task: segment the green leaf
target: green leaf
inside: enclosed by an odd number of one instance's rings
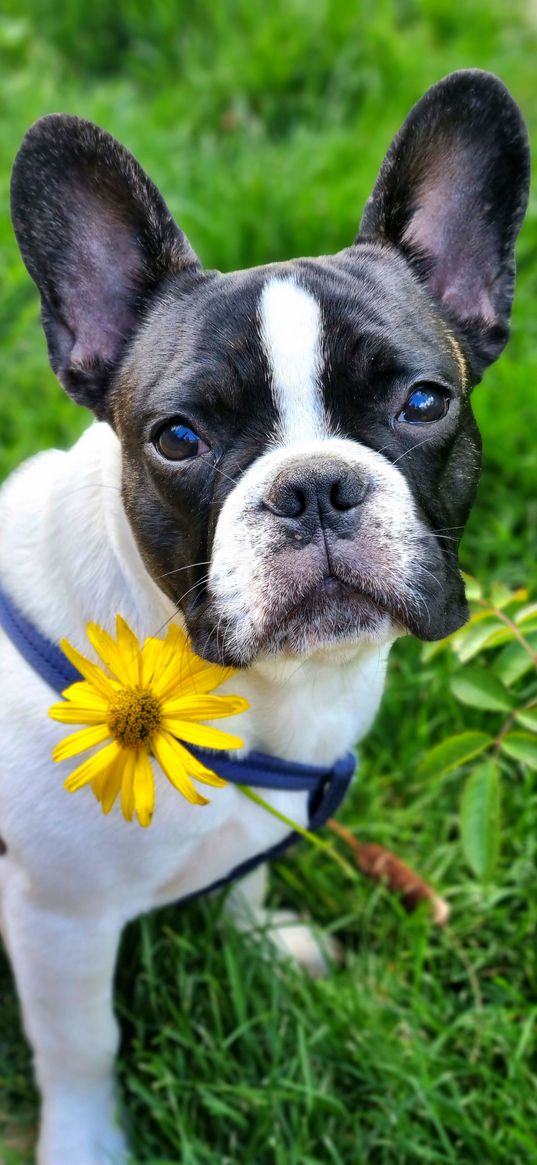
[[[494,738],[483,732],[475,731],[467,731],[446,739],[427,752],[418,766],[417,773],[419,777],[425,778],[435,776],[441,776],[461,766],[474,757],[481,753],[494,742]]]
[[[422,645],[421,652],[421,658],[424,663],[428,663],[448,648],[451,644],[452,636],[440,640],[427,642]]]
[[[483,636],[481,644],[475,649],[472,647],[470,653],[465,653],[465,657],[463,660],[463,653],[459,651],[459,658],[464,662],[475,655],[480,651],[487,651],[492,650],[516,639],[516,634],[511,628],[499,623],[496,629],[491,628],[488,635]],[[530,623],[527,627],[527,632],[532,632],[537,631],[537,627]],[[530,637],[525,632],[524,636],[528,642]]]
[[[498,766],[494,761],[488,760],[475,769],[466,783],[461,801],[461,841],[466,860],[477,877],[484,881],[489,880],[497,863],[500,845],[500,782]]]
[[[453,677],[450,684],[451,691],[460,702],[471,707],[495,711],[509,711],[512,705],[509,695],[500,679],[488,670],[476,666],[465,668]]]
[[[493,606],[501,610],[516,598],[515,594],[501,582],[496,582],[492,584],[490,595],[490,601]]]
[[[517,624],[522,635],[527,639],[530,633],[535,633],[537,630],[537,615],[533,613],[528,615],[524,620]]]
[[[516,713],[516,720],[532,732],[537,734],[537,708],[529,708],[525,709],[522,709]]]
[[[465,586],[466,597],[468,602],[478,602],[482,597],[482,588],[477,579],[463,572],[463,578]]]
[[[477,621],[456,634],[453,641],[453,647],[462,663],[466,663],[486,647],[490,641],[494,641],[496,637],[503,636],[507,639],[513,638],[513,633],[509,631],[505,637],[506,630],[497,618],[492,619],[488,618],[482,621]]]
[[[537,741],[530,733],[520,732],[511,732],[502,739],[501,744],[502,751],[513,758],[531,768],[537,771]]]
[[[494,671],[506,686],[510,686],[519,680],[534,666],[530,655],[527,650],[516,640],[504,647],[495,660],[493,666]],[[537,650],[537,635],[528,636],[528,643]]]
[[[537,603],[530,603],[521,608],[514,617],[514,621],[523,628],[526,623],[533,622],[537,619]]]

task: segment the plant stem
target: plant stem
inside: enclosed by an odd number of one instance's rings
[[[520,631],[516,623],[500,609],[494,606],[490,606],[488,602],[484,599],[479,601],[480,605],[489,609],[491,614],[493,614],[509,628],[524,649],[530,656],[535,666],[537,667],[537,651],[534,650],[529,642],[524,637]]]
[[[337,852],[331,844],[323,840],[307,829],[303,827],[281,812],[247,786],[243,785],[236,786],[253,802],[264,809],[292,830],[298,833],[317,848],[328,854],[354,882],[361,882],[357,872],[351,864]]]

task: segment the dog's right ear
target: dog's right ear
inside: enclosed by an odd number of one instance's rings
[[[12,179],[12,218],[22,257],[41,294],[43,323],[52,367],[70,395],[94,411],[98,417],[106,417],[108,389],[127,342],[137,326],[155,290],[166,276],[201,267],[185,236],[174,221],[159,192],[129,152],[108,134],[91,123],[69,115],[53,115],[42,118],[28,132],[16,159]]]

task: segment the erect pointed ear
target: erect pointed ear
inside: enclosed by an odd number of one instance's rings
[[[364,213],[357,242],[368,238],[392,243],[403,253],[448,319],[464,337],[475,380],[500,353],[507,341],[514,288],[514,245],[526,210],[529,182],[529,149],[525,125],[518,107],[499,78],[479,70],[465,70],[451,74],[430,89],[411,112],[390,147]]]
[[[107,391],[126,344],[140,320],[150,298],[164,277],[200,265],[185,236],[175,223],[157,189],[123,145],[91,123],[69,115],[51,115],[39,120],[28,132],[16,159],[12,177],[12,221],[24,261],[41,294],[43,323],[52,367],[71,396],[101,417],[107,415]]]

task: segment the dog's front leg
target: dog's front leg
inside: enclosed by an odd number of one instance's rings
[[[113,1065],[119,1033],[112,1009],[112,981],[121,926],[119,919],[98,912],[98,902],[94,912],[78,916],[53,910],[39,899],[39,890],[26,887],[21,875],[15,874],[5,888],[4,923],[7,944],[21,1001],[26,1032],[33,1049],[35,1072],[43,1100],[37,1165],[117,1165],[126,1161],[125,1143],[116,1122]]]

